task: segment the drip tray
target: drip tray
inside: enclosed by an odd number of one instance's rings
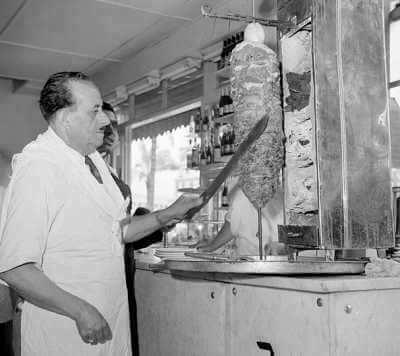
[[[359,274],[364,273],[366,263],[368,263],[368,260],[347,260],[325,261],[325,259],[313,258],[300,258],[295,261],[289,261],[285,256],[267,256],[267,260],[259,260],[249,261],[245,260],[225,261],[185,261],[165,260],[165,267],[172,271],[200,272],[217,273],[257,274],[272,275],[330,275]]]

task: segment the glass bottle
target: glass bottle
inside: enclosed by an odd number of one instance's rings
[[[191,164],[192,168],[195,168],[199,166],[199,155],[197,146],[194,143],[192,150]]]
[[[211,164],[212,162],[212,154],[210,145],[207,146],[206,154],[206,158],[207,164]]]
[[[221,89],[220,92],[220,98],[218,108],[218,116],[221,117],[224,115],[224,104],[223,89]]]
[[[222,133],[221,142],[221,146],[220,150],[221,152],[221,156],[224,156],[225,154],[225,132]]]
[[[220,57],[220,62],[219,60],[217,68],[220,69],[224,68],[225,64],[226,55],[227,41],[228,40],[224,40],[223,42],[223,46]]]
[[[228,197],[228,189],[226,184],[224,184],[222,192],[221,202],[221,206],[223,207],[227,207],[229,206]]]
[[[204,166],[205,164],[206,166],[207,161],[205,149],[204,148],[201,152],[200,159],[200,165]]]

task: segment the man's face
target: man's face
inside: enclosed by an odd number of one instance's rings
[[[104,139],[103,144],[104,147],[106,152],[110,153],[118,146],[119,142],[118,126],[118,122],[116,117],[114,113],[110,111],[104,111],[104,112],[107,116],[110,122],[110,124],[105,131]]]
[[[92,83],[83,81],[72,81],[70,84],[71,91],[75,101],[74,105],[68,109],[68,123],[66,129],[70,146],[71,146],[83,155],[89,154],[95,151],[97,147],[103,143],[104,129],[110,122],[108,118],[102,110],[102,99],[99,91]]]

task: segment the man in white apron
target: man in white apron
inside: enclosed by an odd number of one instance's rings
[[[234,256],[238,255],[255,256],[259,254],[259,244],[257,236],[258,228],[258,215],[257,210],[249,200],[237,184],[237,177],[230,179],[228,191],[229,209],[225,217],[225,221],[223,226],[216,237],[210,241],[200,241],[196,246],[200,251],[207,252],[214,251],[223,246],[226,253],[230,253]],[[272,199],[262,209],[262,229],[263,241],[266,253],[270,255],[274,255],[286,253],[285,245],[278,242],[278,225],[283,223],[283,193],[281,188],[279,188]]]
[[[129,314],[124,270],[123,243],[118,226],[126,205],[105,163],[96,149],[102,143],[104,127],[110,122],[102,110],[102,98],[96,86],[82,73],[65,72],[52,75],[46,83],[41,93],[40,106],[43,115],[49,124],[48,130],[24,148],[23,152],[13,157],[13,174],[5,197],[0,226],[0,277],[24,298],[21,324],[21,356],[47,356],[130,355]],[[128,226],[130,241],[146,234],[148,230],[160,228],[159,221],[181,216],[192,207],[199,204],[198,199],[183,199],[161,215],[145,221],[146,231],[142,232],[140,226]]]

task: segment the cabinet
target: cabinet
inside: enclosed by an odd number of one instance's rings
[[[230,347],[232,356],[253,355],[273,355],[296,356],[329,355],[329,333],[328,312],[329,308],[327,304],[320,307],[317,304],[318,295],[285,290],[266,288],[257,288],[253,286],[231,285],[227,294],[228,302],[231,306],[231,324]]]
[[[155,273],[138,269],[136,287],[140,348],[141,356],[245,356],[267,355],[284,356],[354,356],[379,355],[396,356],[400,354],[400,346],[396,336],[400,334],[400,306],[398,302],[400,295],[400,280],[396,278],[368,278],[364,276],[308,277],[240,277],[191,274],[171,275],[167,273]]]
[[[212,283],[202,280],[192,280],[175,278],[166,273],[155,273],[138,269],[136,273],[136,292],[140,355],[145,356],[163,355],[168,356],[203,356],[207,355],[218,356],[225,356],[225,335],[227,331],[225,327],[225,289],[222,283]]]

